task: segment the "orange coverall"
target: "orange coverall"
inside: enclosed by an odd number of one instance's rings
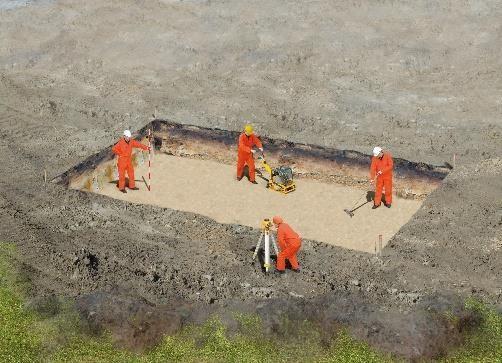
[[[254,134],[247,136],[244,132],[239,136],[238,147],[237,175],[237,178],[242,178],[245,164],[247,164],[249,168],[249,177],[250,181],[255,181],[255,166],[253,156],[251,150],[255,145],[259,148],[263,147],[261,142],[258,137]]]
[[[148,151],[149,147],[133,139],[128,142],[127,143],[123,137],[122,139],[115,144],[112,149],[113,153],[118,156],[118,164],[119,181],[118,188],[122,191],[125,187],[125,174],[127,171],[129,182],[129,188],[135,188],[135,183],[134,170],[131,157],[133,148],[140,148]]]
[[[375,197],[374,202],[375,205],[380,205],[382,196],[382,189],[385,188],[385,201],[389,206],[392,202],[392,189],[393,167],[393,160],[391,154],[385,151],[381,159],[377,157],[372,157],[370,169],[370,178],[374,181],[376,174],[377,176],[376,181]],[[377,175],[378,171],[382,171],[380,175]]]
[[[279,245],[280,251],[277,257],[277,261],[276,266],[277,270],[281,271],[285,271],[285,262],[287,258],[290,261],[291,267],[296,270],[299,266],[296,255],[299,250],[301,246],[301,241],[300,237],[289,225],[285,223],[281,223],[278,227],[277,232],[277,240]]]

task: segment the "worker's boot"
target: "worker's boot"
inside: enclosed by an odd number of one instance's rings
[[[372,208],[373,209],[378,209],[376,208],[380,207],[380,203],[379,205],[375,205],[375,203]]]
[[[128,188],[131,190],[139,190],[139,188],[137,187],[133,187],[135,188]]]
[[[384,205],[388,208],[391,208],[391,204],[386,204]]]
[[[253,183],[251,184],[259,184],[254,180],[249,182]]]
[[[126,193],[128,192],[124,189],[119,189],[122,193]]]
[[[284,270],[279,270],[275,269],[274,272],[276,274],[280,275],[284,275],[286,271]]]
[[[300,273],[301,271],[301,267],[299,267],[295,269],[292,268],[291,270],[296,273]]]
[[[237,177],[236,180],[239,181],[244,177],[241,176],[239,177]]]

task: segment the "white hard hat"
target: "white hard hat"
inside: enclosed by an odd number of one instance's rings
[[[382,152],[382,148],[377,146],[378,147],[374,147],[373,151],[373,155],[376,157]]]
[[[126,138],[127,137],[131,138],[132,136],[132,135],[130,130],[125,130],[123,134]]]

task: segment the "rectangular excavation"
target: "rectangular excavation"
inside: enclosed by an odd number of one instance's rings
[[[367,203],[355,211],[352,218],[345,212],[366,202],[366,193],[369,189],[368,176],[370,156],[352,151],[344,151],[262,137],[268,163],[273,167],[287,165],[293,167],[296,190],[286,195],[266,188],[266,181],[258,176],[258,185],[252,185],[246,178],[236,181],[236,155],[238,132],[188,126],[160,120],[156,120],[139,131],[138,139],[146,143],[147,129],[153,130],[155,151],[152,161],[152,190],[148,191],[143,179],[147,177],[147,155],[138,151],[133,158],[139,190],[123,194],[116,187],[117,175],[116,164],[110,147],[95,155],[60,176],[56,181],[75,189],[92,192],[135,203],[148,204],[205,215],[221,223],[229,223],[257,227],[262,219],[279,214],[305,238],[359,251],[374,253],[381,234],[383,247],[388,241],[416,212],[427,195],[437,187],[448,172],[448,168],[414,163],[394,157],[394,199],[392,208],[371,209],[372,203]],[[266,175],[257,159],[256,166]]]

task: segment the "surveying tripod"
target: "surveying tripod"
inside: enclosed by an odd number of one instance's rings
[[[277,256],[279,253],[277,245],[273,236],[270,232],[270,228],[272,227],[272,222],[268,219],[264,219],[261,223],[260,229],[262,230],[253,255],[253,260],[255,260],[257,256],[262,240],[264,238],[264,264],[265,272],[268,272],[271,266],[270,255],[270,241],[271,239],[275,252]]]

